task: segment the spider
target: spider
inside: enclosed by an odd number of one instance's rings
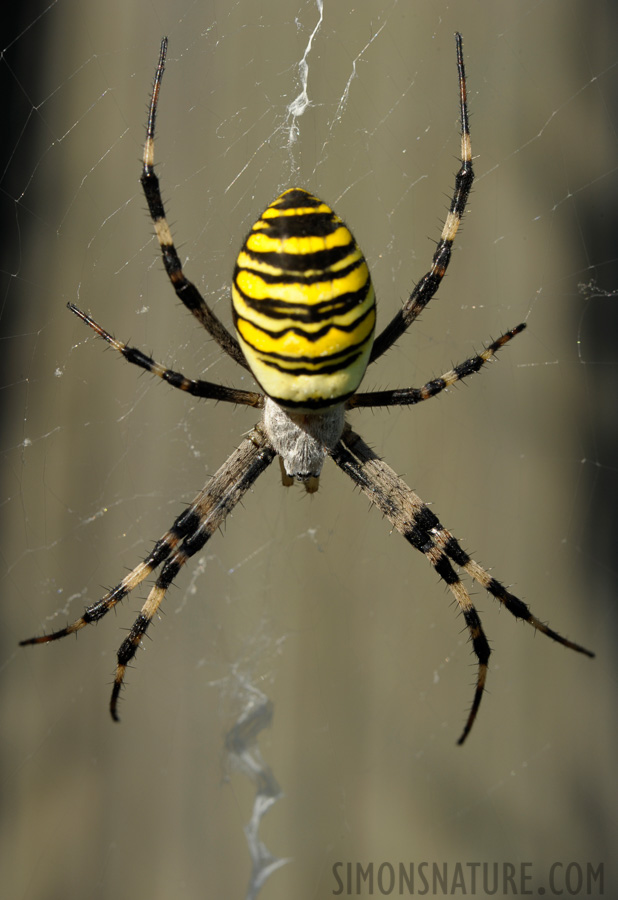
[[[238,340],[227,330],[183,272],[166,218],[154,164],[155,121],[167,50],[167,38],[162,40],[149,109],[141,181],[168,277],[178,297],[228,356],[252,373],[264,393],[236,389],[202,380],[193,380],[156,362],[138,349],[119,341],[71,302],[68,307],[127,360],[193,396],[249,406],[263,411],[258,423],[148,554],[119,584],[86,609],[76,621],[59,630],[20,642],[25,645],[54,641],[99,620],[161,566],[160,572],[119,651],[110,704],[111,717],[118,722],[117,706],[126,671],[170,586],[187,560],[200,551],[260,475],[278,455],[283,486],[301,482],[309,493],[317,492],[322,464],[328,455],[362,490],[412,546],[424,554],[452,593],[465,620],[478,666],[472,703],[458,743],[463,744],[475,721],[486,683],[490,649],[480,618],[456,569],[463,570],[518,619],[522,619],[558,643],[591,657],[595,654],[559,634],[537,618],[525,604],[470,556],[430,509],[346,422],[346,412],[364,407],[410,406],[429,399],[479,370],[526,326],[522,323],[487,345],[483,351],[420,387],[364,393],[357,391],[367,366],[377,361],[407,330],[435,294],[448,267],[453,243],[474,181],[461,34],[455,34],[461,126],[461,161],[448,213],[429,270],[416,285],[402,308],[375,338],[375,297],[365,258],[344,222],[321,200],[301,188],[289,188],[270,204],[249,232],[236,261],[232,287],[232,309]]]

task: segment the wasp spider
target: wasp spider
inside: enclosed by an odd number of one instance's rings
[[[356,392],[368,364],[374,363],[400,338],[436,293],[450,260],[452,245],[465,209],[473,177],[461,35],[456,35],[461,121],[461,164],[447,217],[429,269],[391,322],[374,338],[376,312],[374,292],[365,258],[345,224],[324,202],[301,188],[289,188],[268,206],[248,234],[237,259],[232,283],[232,309],[238,340],[232,336],[184,274],[166,218],[154,165],[155,119],[168,42],[163,40],[151,98],[141,180],[166,270],[178,297],[228,355],[252,374],[264,393],[235,389],[184,376],[163,366],[137,349],[120,342],[72,303],[69,308],[129,361],[193,396],[261,408],[263,417],[140,564],[73,623],[57,631],[26,640],[23,644],[51,642],[97,621],[161,566],[160,572],[126,639],[121,643],[110,704],[111,716],[117,721],[117,705],[125,673],[169,587],[187,560],[200,551],[262,472],[279,455],[283,485],[302,482],[308,492],[316,492],[324,459],[329,456],[361,489],[411,545],[424,554],[451,591],[465,619],[479,667],[473,700],[459,743],[464,741],[474,723],[485,686],[490,648],[476,610],[456,570],[462,569],[511,612],[560,644],[591,657],[592,653],[548,627],[484,568],[474,561],[422,500],[380,459],[346,421],[346,412],[361,407],[406,406],[424,401],[481,369],[508,342],[526,327],[522,323],[488,345],[482,352],[420,387],[364,393]]]

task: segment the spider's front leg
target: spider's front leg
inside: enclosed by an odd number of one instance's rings
[[[81,617],[71,624],[55,632],[21,641],[21,645],[50,642],[76,632],[88,624],[99,621],[104,615],[162,564],[160,573],[130,631],[118,651],[118,661],[110,705],[111,717],[118,722],[117,704],[127,667],[133,658],[170,585],[182,567],[195,553],[199,552],[258,477],[274,459],[275,453],[262,429],[258,425],[231,455],[193,502],[176,520],[173,526],[156,544],[149,556],[124,578],[120,584],[98,601],[87,608]]]
[[[477,612],[468,593],[452,564],[462,568],[507,608],[512,615],[527,622],[535,628],[562,645],[591,657],[595,654],[564,637],[539,620],[519,598],[512,594],[496,579],[466,553],[452,534],[445,529],[436,516],[418,496],[386,463],[379,459],[362,438],[348,427],[339,443],[331,453],[333,459],[352,479],[392,523],[402,536],[427,557],[437,573],[448,586],[464,616],[478,664],[477,682],[469,715],[458,743],[462,744],[471,730],[478,712],[486,681],[490,648]]]

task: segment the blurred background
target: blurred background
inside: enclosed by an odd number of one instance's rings
[[[549,887],[550,866],[576,864],[583,875],[605,863],[605,895],[618,889],[609,865],[616,842],[616,612],[617,464],[616,257],[618,66],[616,7],[608,2],[392,2],[312,0],[78,3],[66,0],[2,12],[2,355],[2,766],[0,868],[7,898],[256,896],[269,898],[330,896],[337,888],[335,863],[504,863],[532,865],[529,888]],[[402,540],[332,464],[326,464],[318,495],[282,489],[277,465],[267,471],[221,531],[182,572],[132,669],[116,726],[106,711],[116,652],[148,589],[145,585],[100,623],[70,641],[18,649],[18,640],[65,625],[138,563],[254,423],[256,412],[195,401],[128,366],[65,309],[68,300],[85,308],[107,329],[188,375],[251,388],[251,378],[223,356],[176,299],[163,270],[138,180],[147,106],[161,35],[169,35],[169,60],[160,99],[156,156],[170,223],[187,274],[228,324],[230,273],[244,235],[265,206],[284,188],[296,183],[321,195],[350,225],[371,266],[383,326],[428,267],[453,186],[460,151],[454,30],[463,32],[477,182],[447,277],[434,301],[404,340],[368,373],[363,389],[423,384],[521,320],[529,326],[486,371],[433,402],[412,409],[353,413],[352,423],[431,506],[467,549],[556,629],[598,652],[594,662],[559,647],[515,620],[477,587],[472,590],[493,648],[488,692],[467,744],[455,747],[470,702],[475,671],[462,619],[427,561]],[[230,753],[230,733],[245,740],[265,787],[281,797],[248,836],[257,786]],[[309,108],[294,120],[287,108],[301,92],[304,59]],[[273,712],[244,729],[237,723],[263,703]]]

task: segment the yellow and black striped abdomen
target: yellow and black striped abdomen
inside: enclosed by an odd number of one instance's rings
[[[304,190],[293,187],[283,193],[266,209],[249,234],[237,258],[232,287],[233,316],[241,347],[256,379],[266,393],[281,405],[301,409],[318,409],[346,399],[357,389],[366,368],[373,341],[375,322],[375,297],[366,261],[348,228],[325,203]]]

